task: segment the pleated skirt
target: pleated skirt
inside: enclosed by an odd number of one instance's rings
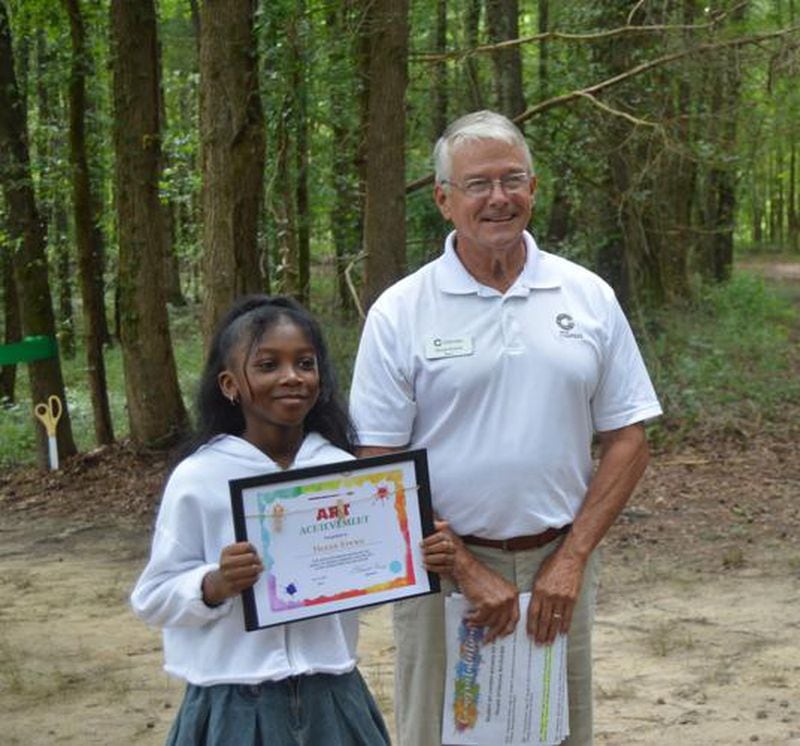
[[[386,726],[375,702],[358,670],[339,675],[321,674],[292,677],[276,682],[266,682],[256,685],[225,684],[210,686],[187,685],[183,702],[167,739],[166,746],[388,746],[390,741]]]

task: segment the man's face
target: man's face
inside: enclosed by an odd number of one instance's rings
[[[521,234],[527,226],[531,216],[536,183],[535,177],[529,177],[520,189],[504,189],[497,180],[528,172],[524,150],[499,140],[478,140],[461,144],[452,154],[452,167],[447,189],[437,184],[434,194],[435,200],[443,216],[453,224],[457,233],[457,245],[460,252],[484,254],[518,247],[522,239]],[[475,180],[493,180],[491,191],[484,196],[472,196],[464,188]]]

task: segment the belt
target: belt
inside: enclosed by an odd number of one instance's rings
[[[471,535],[462,536],[461,539],[465,544],[495,548],[505,551],[523,551],[538,548],[547,544],[570,530],[572,524],[567,524],[560,528],[550,528],[538,534],[519,536],[501,540],[490,539]]]

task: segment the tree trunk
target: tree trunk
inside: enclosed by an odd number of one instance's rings
[[[485,108],[483,91],[481,85],[477,62],[473,56],[469,56],[466,60],[464,65],[465,83],[463,87],[466,97],[466,109],[473,111]],[[465,31],[465,46],[470,49],[477,47],[479,42],[479,35],[481,8],[481,0],[468,0],[466,11],[464,15]]]
[[[35,36],[36,78],[35,82],[38,126],[34,131],[32,139],[37,156],[33,159],[33,165],[38,165],[38,173],[35,177],[39,208],[45,222],[49,227],[49,235],[45,238],[52,255],[55,281],[56,305],[56,326],[59,349],[63,359],[73,359],[75,355],[75,327],[69,229],[61,170],[58,165],[64,148],[64,140],[62,132],[63,113],[61,109],[58,94],[53,95],[48,73],[57,62],[53,46],[48,44],[45,29],[39,29]]]
[[[167,302],[175,306],[184,306],[186,302],[181,289],[180,278],[180,267],[176,249],[176,204],[173,197],[169,197],[163,207],[163,223],[164,235],[163,239],[164,251],[164,285]],[[159,85],[159,113],[162,132],[167,130],[167,123],[166,104],[162,85]],[[168,165],[167,155],[162,151],[162,157],[161,172],[165,171]],[[158,68],[162,67],[162,50],[159,42],[158,49]]]
[[[405,228],[405,96],[407,84],[408,26],[408,0],[375,0],[371,7],[365,30],[369,35],[369,114],[367,132],[367,165],[364,238],[366,257],[363,303],[366,309],[379,293],[402,276],[405,270],[406,233]]]
[[[564,185],[564,179],[560,176],[559,169],[553,169],[550,190],[553,195],[550,208],[544,240],[545,247],[556,252],[560,244],[566,239],[569,234],[571,223],[572,204]],[[549,45],[547,39],[542,39],[539,44],[539,96],[542,101],[547,100],[550,96]],[[538,34],[545,34],[550,30],[549,23],[549,0],[538,0]],[[547,128],[544,133],[549,140],[554,141],[557,135],[552,128]]]
[[[541,39],[539,43],[539,92],[541,100],[546,100],[548,95],[549,77],[549,42],[545,39]],[[549,30],[549,0],[538,0],[538,34],[546,34]]]
[[[362,202],[358,187],[359,181],[356,159],[360,140],[360,121],[357,113],[355,121],[344,91],[351,91],[354,85],[360,93],[364,82],[356,69],[345,69],[348,59],[347,50],[354,46],[348,30],[349,6],[336,5],[329,8],[326,18],[328,60],[331,70],[335,71],[334,83],[329,88],[329,104],[331,111],[332,147],[332,182],[333,198],[330,211],[330,224],[336,260],[335,265],[339,305],[346,315],[354,312],[354,302],[346,280],[345,271],[361,247],[360,220]],[[357,52],[355,48],[355,68],[358,64]]]
[[[68,222],[66,211],[66,206],[60,203],[54,203],[52,207],[51,220],[51,230],[55,269],[57,280],[57,297],[58,303],[57,324],[59,347],[63,358],[73,360],[76,354],[75,337],[75,323],[73,305],[73,268],[69,249]]]
[[[181,287],[180,264],[176,249],[177,238],[176,225],[177,206],[173,200],[169,200],[163,207],[164,223],[164,236],[163,241],[165,248],[164,264],[165,290],[167,302],[174,306],[183,306],[187,303]]]
[[[120,330],[131,437],[136,444],[154,447],[164,447],[173,443],[186,429],[187,418],[177,379],[163,284],[163,220],[158,188],[160,173],[159,77],[156,17],[153,0],[111,0],[111,17],[114,108],[115,185],[119,246],[119,294]]]
[[[512,118],[526,110],[522,82],[522,69],[520,48],[518,45],[507,49],[496,51],[492,54],[494,77],[495,101],[499,111]],[[496,43],[519,38],[519,26],[518,19],[519,13],[518,0],[486,0],[487,26],[489,42]]]
[[[195,37],[195,42],[197,54],[199,60],[200,48],[201,25],[200,20],[200,13],[198,5],[198,0],[189,0],[191,21]]]
[[[658,306],[684,302],[691,297],[692,288],[689,278],[689,261],[698,226],[693,223],[692,201],[696,192],[696,163],[685,155],[696,146],[697,133],[686,125],[696,103],[695,79],[684,70],[653,71],[650,85],[634,84],[610,89],[603,94],[603,103],[617,110],[630,110],[632,104],[649,119],[660,121],[666,132],[633,123],[619,116],[589,112],[597,121],[593,128],[593,147],[606,154],[608,174],[603,187],[597,189],[597,198],[607,224],[599,232],[608,238],[599,243],[598,268],[625,301],[624,287],[631,290],[630,301]],[[662,34],[643,38],[632,36],[621,37],[596,45],[594,56],[598,71],[606,77],[628,70],[654,50],[685,49],[686,44],[672,35]],[[600,28],[614,28],[623,25],[632,8],[645,14],[644,22],[658,26],[690,20],[694,11],[694,0],[658,5],[633,3],[604,2],[596,12],[595,21]],[[669,142],[681,143],[681,148],[669,148]],[[612,220],[618,224],[615,231],[611,224]]]
[[[20,305],[21,328],[24,336],[39,335],[54,337],[56,333],[46,254],[46,231],[38,210],[32,186],[27,136],[27,117],[15,76],[11,32],[5,4],[0,2],[0,172],[6,204],[9,231],[13,245],[13,263]],[[76,453],[59,357],[28,363],[31,398],[33,403],[47,402],[51,395],[59,396],[63,405],[63,414],[56,433],[58,451],[63,459]],[[38,463],[45,468],[48,463],[48,446],[46,432],[36,423]]]
[[[102,319],[105,314],[103,297],[99,295],[96,280],[96,268],[100,258],[100,251],[96,243],[99,234],[94,228],[93,206],[95,202],[92,192],[87,154],[85,124],[87,55],[84,24],[78,0],[63,0],[69,16],[72,45],[72,65],[69,88],[69,133],[74,217],[83,313],[83,327],[90,395],[92,404],[95,440],[98,445],[111,444],[114,439],[113,428],[108,396],[103,347]]]
[[[290,167],[290,155],[291,149],[288,117],[281,117],[278,123],[275,146],[276,157],[275,164],[275,182],[281,186],[279,197],[271,202],[271,208],[275,222],[277,238],[276,245],[277,257],[276,278],[281,293],[297,297],[299,290],[299,279],[297,257],[297,221],[295,209],[295,201],[292,197],[292,191],[289,187],[292,183],[292,173]],[[290,108],[291,104],[287,101],[281,108],[285,112]]]
[[[790,126],[791,128],[789,136],[790,159],[789,168],[788,217],[788,242],[790,250],[796,253],[800,248],[800,216],[798,212],[797,187],[798,172],[797,163],[797,134],[796,129],[797,125],[794,120]]]
[[[3,307],[5,324],[3,340],[3,344],[11,344],[21,340],[21,323],[19,311],[19,302],[13,272],[13,266],[11,254],[4,248],[0,248],[0,269],[2,274],[3,292]],[[0,367],[0,400],[11,403],[15,401],[17,365],[8,365]]]
[[[310,209],[308,175],[309,159],[307,69],[307,53],[308,34],[305,17],[306,9],[304,0],[297,0],[290,38],[292,54],[292,65],[294,128],[296,134],[295,159],[295,194],[297,229],[297,273],[298,285],[295,297],[303,304],[308,304],[310,295]]]
[[[723,79],[718,82],[724,98],[724,114],[721,120],[721,134],[719,146],[727,166],[719,170],[716,179],[716,199],[715,222],[710,226],[713,230],[713,279],[720,282],[730,279],[733,265],[734,234],[737,202],[736,194],[737,115],[740,108],[741,90],[741,67],[734,50],[729,50],[725,56],[723,74]],[[743,20],[744,7],[737,14],[739,20]]]
[[[435,63],[432,82],[433,90],[432,136],[431,140],[435,143],[445,129],[448,123],[448,112],[447,62],[442,61]],[[445,53],[447,46],[447,0],[436,0],[436,15],[434,51],[440,53]]]
[[[203,184],[203,235],[205,292],[203,315],[204,335],[208,340],[219,318],[238,295],[262,290],[264,284],[259,261],[257,243],[258,219],[262,204],[265,141],[263,116],[259,93],[256,45],[254,34],[255,0],[203,0],[200,10],[200,119]]]
[[[797,117],[793,117],[789,124],[789,144],[790,154],[789,177],[788,210],[788,243],[791,251],[797,253],[800,249],[800,206],[798,202],[798,189],[797,146],[798,126]],[[789,1],[789,22],[791,26],[795,25],[796,16],[794,0]]]

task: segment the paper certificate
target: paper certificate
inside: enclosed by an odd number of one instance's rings
[[[525,619],[531,593],[520,594],[520,619],[513,634],[496,640],[488,645],[482,643],[484,628],[469,627],[463,618],[470,606],[464,596],[452,595],[445,599],[447,669],[442,740],[445,745],[496,746],[553,746],[560,743],[569,735],[566,672],[566,636],[560,634],[551,646],[536,646],[526,634]]]
[[[250,630],[439,591],[439,577],[424,570],[420,541],[433,530],[426,452],[417,450],[230,481],[236,540],[250,542],[262,558],[265,570],[255,585],[243,593],[246,630]]]

